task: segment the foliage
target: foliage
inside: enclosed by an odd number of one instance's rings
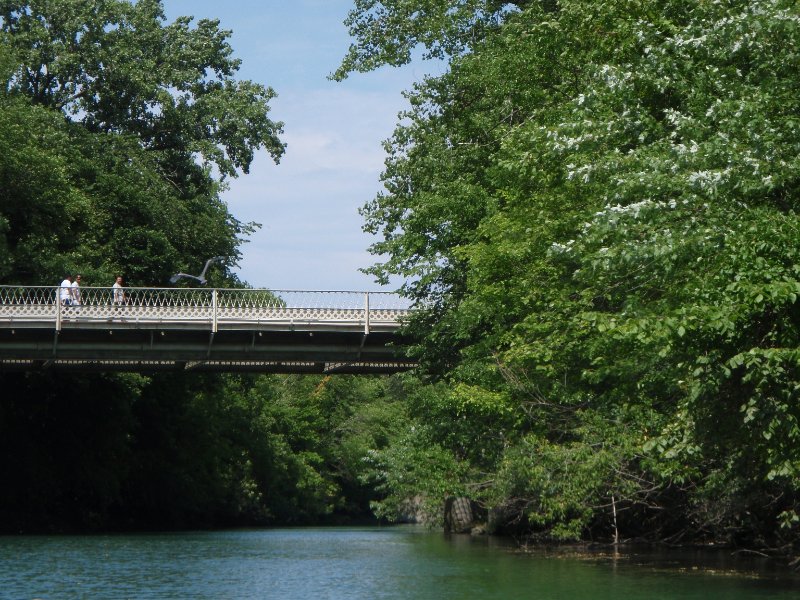
[[[268,104],[275,91],[249,81],[237,81],[233,78],[240,65],[227,41],[230,32],[219,29],[219,21],[202,19],[192,29],[190,17],[179,17],[174,23],[166,24],[161,0],[141,0],[134,3],[124,0],[32,0],[26,1],[4,0],[0,5],[0,31],[4,32],[20,65],[10,85],[32,99],[35,103],[60,110],[93,132],[133,134],[149,149],[156,150],[172,162],[191,161],[199,154],[206,164],[215,164],[222,176],[235,175],[238,168],[247,173],[255,148],[265,147],[276,160],[284,152],[278,137],[282,125],[267,118]],[[179,185],[184,174],[165,165],[165,171]]]
[[[247,171],[255,152],[265,148],[277,162],[283,151],[279,124],[268,118],[272,89],[234,78],[239,66],[217,21],[181,19],[165,24],[161,1],[34,0],[27,2],[0,1],[0,257],[0,281],[53,285],[67,274],[82,273],[85,285],[109,285],[119,273],[132,285],[162,285],[172,273],[197,266],[198,257],[223,256],[227,259],[209,275],[214,284],[238,284],[228,270],[237,260],[242,239],[255,225],[236,221],[220,198],[225,178]],[[0,474],[9,492],[0,499],[0,520],[4,531],[95,530],[114,528],[162,528],[308,522],[364,517],[376,492],[362,482],[367,454],[387,446],[399,425],[401,385],[388,379],[228,376],[158,373],[145,376],[64,374],[44,369],[40,374],[0,374],[4,392],[0,404]],[[283,302],[267,292],[258,302]]]
[[[372,249],[385,260],[369,269],[380,278],[407,277],[405,292],[424,309],[409,330],[420,340],[416,351],[430,375],[479,398],[503,397],[516,417],[499,454],[492,447],[498,424],[474,415],[470,429],[439,429],[429,439],[460,460],[455,436],[474,453],[453,483],[463,487],[495,476],[489,490],[478,495],[496,506],[510,506],[535,530],[561,538],[610,531],[607,498],[623,499],[618,509],[643,515],[647,528],[628,522],[629,534],[685,539],[688,535],[790,550],[798,497],[798,370],[797,141],[797,58],[800,54],[800,15],[792,2],[603,1],[563,0],[556,8],[535,2],[507,12],[469,39],[468,50],[453,53],[447,74],[423,81],[409,95],[411,106],[386,148],[385,192],[363,208],[367,230],[382,236]],[[445,27],[417,20],[413,26],[429,28],[415,39],[437,49],[449,42]],[[419,422],[436,421],[437,408],[424,405]],[[679,522],[664,517],[677,505],[684,518]],[[439,16],[458,29],[459,12]],[[404,3],[424,15],[425,2]],[[363,37],[361,50],[379,57]],[[487,449],[488,465],[473,456]],[[382,51],[397,50],[391,36]]]
[[[530,0],[503,1],[498,0],[430,0],[423,2],[416,0],[355,0],[355,6],[348,14],[345,24],[356,41],[350,47],[341,65],[333,75],[336,80],[343,80],[352,71],[366,72],[382,65],[398,66],[409,63],[412,51],[418,44],[423,44],[427,50],[426,58],[442,58],[460,53],[469,47],[470,42],[498,24],[509,10],[530,4]]]
[[[0,465],[11,492],[0,499],[0,522],[17,530],[306,522],[374,512],[393,521],[420,510],[436,521],[446,496],[470,496],[507,528],[546,538],[705,540],[796,553],[800,506],[800,333],[797,180],[800,16],[794,3],[783,1],[626,0],[538,2],[359,0],[347,20],[356,42],[336,75],[407,62],[417,44],[450,63],[445,75],[425,79],[407,94],[411,105],[386,148],[385,191],[364,207],[365,229],[381,236],[372,248],[381,261],[368,270],[382,281],[399,274],[420,310],[409,328],[425,378],[138,376],[69,377],[4,375],[0,419],[0,451],[25,458]],[[280,126],[265,117],[271,89],[232,80],[238,66],[216,21],[164,23],[160,2],[55,2],[2,3],[0,134],[0,279],[45,284],[78,269],[100,280],[125,270],[134,282],[158,281],[200,256],[226,255],[231,264],[250,225],[236,222],[219,198],[220,180],[246,170],[255,150],[264,147],[278,159]]]
[[[393,521],[412,519],[441,524],[443,499],[450,496],[472,495],[479,499],[483,484],[480,480],[502,455],[508,440],[519,420],[507,396],[468,386],[424,385],[410,375],[404,378],[406,385],[403,417],[398,433],[386,447],[371,450],[368,457],[369,470],[362,477],[382,495],[373,504],[376,515]]]
[[[20,375],[3,377],[7,392],[0,407],[0,447],[5,455],[21,458],[0,463],[0,474],[9,486],[0,503],[3,531],[92,530],[115,528],[176,528],[264,524],[300,524],[366,517],[376,492],[361,481],[366,475],[368,455],[385,447],[397,434],[401,386],[392,379],[301,376],[216,376],[187,374],[181,376],[161,374],[148,377],[109,375],[96,379],[63,374],[58,377]],[[99,383],[103,394],[92,392]]]
[[[133,3],[122,0],[52,2],[48,0],[0,3],[0,53],[7,83],[1,96],[0,141],[3,151],[0,166],[0,233],[4,250],[0,266],[0,277],[26,283],[51,284],[68,273],[83,272],[88,284],[109,285],[114,275],[123,273],[128,284],[163,285],[170,273],[195,267],[199,256],[226,256],[225,269],[236,263],[242,239],[258,225],[235,220],[221,200],[222,179],[247,171],[257,149],[266,149],[277,162],[282,153],[281,124],[268,119],[268,103],[275,93],[268,87],[234,78],[239,65],[217,21],[202,20],[193,27],[191,17],[165,24],[161,2],[150,0]],[[220,281],[234,281],[226,271]]]
[[[276,161],[282,153],[281,124],[267,118],[272,89],[235,78],[239,65],[218,22],[185,18],[165,24],[161,1],[33,0],[29,2],[0,2],[0,249],[0,282],[53,285],[67,274],[82,273],[85,285],[109,285],[119,273],[132,285],[162,285],[171,273],[197,266],[198,257],[225,256],[225,263],[209,275],[214,283],[237,283],[228,270],[236,262],[242,239],[255,226],[235,220],[219,196],[226,178],[248,170],[255,152],[265,148]],[[356,514],[366,506],[370,492],[357,484],[357,459],[373,441],[356,423],[347,453],[337,456],[335,443],[322,446],[321,428],[331,426],[303,397],[312,383],[281,393],[279,383],[187,374],[140,376],[59,374],[45,371],[31,375],[4,373],[0,378],[4,392],[0,404],[1,474],[8,492],[0,501],[4,531],[196,526],[313,520],[338,510]],[[379,401],[369,421],[391,429]],[[355,504],[345,506],[339,490],[352,488]],[[380,398],[380,384],[354,397]],[[353,406],[337,425],[359,412]]]

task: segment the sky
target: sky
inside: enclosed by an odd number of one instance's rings
[[[270,86],[279,94],[271,103],[270,119],[284,122],[283,140],[288,146],[277,167],[264,150],[257,155],[248,174],[235,179],[223,196],[232,214],[242,222],[258,221],[262,226],[242,247],[243,257],[236,272],[240,278],[257,288],[316,290],[392,290],[402,282],[397,279],[386,289],[358,270],[377,261],[366,249],[376,238],[362,231],[363,220],[357,211],[381,189],[380,178],[385,155],[381,143],[392,135],[398,112],[408,107],[401,93],[431,70],[431,64],[421,62],[401,68],[384,68],[371,73],[353,74],[342,83],[326,79],[338,66],[351,41],[343,22],[353,3],[348,0],[163,0],[168,22],[181,15],[220,19],[221,27],[233,31],[229,42],[242,64],[237,77]]]

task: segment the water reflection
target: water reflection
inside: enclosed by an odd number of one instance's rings
[[[346,528],[258,530],[145,535],[37,537],[0,537],[0,598],[277,598],[494,599],[530,598],[535,599],[708,599],[797,598],[800,594],[800,580],[789,573],[766,567],[760,559],[733,556],[728,552],[622,551],[615,557],[606,548],[592,551],[539,550],[524,554],[506,540],[444,535],[417,528]]]

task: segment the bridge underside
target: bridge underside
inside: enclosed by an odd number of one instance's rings
[[[131,371],[144,372],[188,370],[208,372],[387,374],[407,370],[415,366],[393,345],[399,341],[395,333],[378,331],[367,334],[350,331],[268,331],[219,330],[215,333],[199,330],[150,328],[99,328],[63,329],[59,332],[46,328],[0,329],[0,371],[27,371],[45,369],[77,371]]]

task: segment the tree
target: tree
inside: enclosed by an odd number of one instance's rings
[[[109,285],[119,273],[132,285],[164,285],[168,276],[204,256],[226,256],[223,272],[213,272],[215,281],[237,282],[227,271],[237,260],[242,239],[255,225],[238,222],[219,196],[225,179],[247,171],[256,151],[266,149],[276,161],[282,153],[281,124],[267,118],[272,89],[234,78],[239,65],[217,21],[200,21],[194,28],[190,17],[165,24],[161,1],[34,0],[30,2],[0,2],[0,282],[53,285],[67,273],[81,272],[89,285]],[[0,402],[4,477],[11,488],[36,492],[36,501],[26,503],[25,494],[7,494],[0,505],[5,527],[16,530],[124,527],[264,521],[264,509],[252,492],[251,466],[240,457],[253,439],[236,438],[235,428],[243,424],[226,413],[220,377],[71,375],[46,370],[31,377],[2,373],[0,380],[7,393]]]
[[[33,0],[26,2],[3,0],[0,4],[0,31],[5,32],[20,66],[10,84],[39,104],[60,110],[92,132],[130,133],[139,138],[144,148],[159,151],[165,159],[191,162],[194,155],[217,167],[222,177],[235,175],[238,169],[247,172],[255,150],[264,147],[277,162],[285,147],[278,138],[282,125],[267,118],[274,90],[252,82],[233,79],[241,61],[232,58],[232,50],[227,41],[230,32],[219,29],[219,20],[201,20],[192,28],[192,17],[182,17],[166,25],[161,0],[143,0],[133,3],[126,0]],[[181,186],[184,174],[164,162],[165,175]]]
[[[746,544],[760,541],[788,552],[798,517],[798,339],[797,204],[796,182],[798,14],[795,5],[782,1],[707,3],[688,0],[592,3],[561,1],[553,13],[534,3],[513,11],[450,60],[448,74],[420,83],[410,95],[411,109],[391,140],[385,175],[386,191],[363,209],[368,229],[383,236],[373,249],[387,257],[371,271],[382,277],[397,273],[410,279],[405,290],[422,305],[419,351],[434,375],[456,384],[474,386],[475,398],[508,397],[519,418],[491,467],[493,484],[478,496],[493,505],[511,504],[534,530],[563,538],[609,531],[609,497],[618,500],[632,532],[662,537],[696,535]],[[443,430],[430,441],[459,456]],[[677,504],[684,513],[681,522],[658,517]],[[457,474],[461,488],[475,482],[468,467]],[[427,33],[437,40],[447,37],[433,26]],[[419,417],[424,424],[436,413],[427,408]],[[547,485],[573,477],[575,485]]]
[[[5,96],[7,128],[4,176],[6,190],[0,206],[8,252],[4,275],[22,282],[49,283],[69,271],[83,270],[92,282],[110,282],[114,273],[125,273],[129,284],[160,284],[171,273],[185,268],[199,256],[227,256],[226,267],[235,264],[243,238],[258,225],[238,222],[219,197],[225,178],[248,170],[254,152],[264,147],[277,162],[284,149],[278,138],[282,125],[267,118],[273,91],[256,83],[234,80],[239,64],[227,42],[229,32],[220,30],[218,21],[201,20],[194,28],[188,16],[166,25],[161,2],[148,0],[132,3],[123,0],[0,2],[0,26],[5,42],[3,54],[8,75]],[[27,183],[36,172],[43,173],[32,186]],[[51,115],[53,111],[63,114],[61,121]]]
[[[432,0],[356,0],[345,22],[350,34],[356,41],[350,47],[341,65],[333,75],[334,80],[342,80],[354,71],[363,72],[370,71],[383,65],[399,66],[410,62],[412,50],[421,43],[427,50],[426,57],[440,59],[456,55],[468,49],[489,30],[498,26],[509,12],[531,4],[534,0]],[[555,9],[555,1],[547,0],[544,3],[550,11]]]

